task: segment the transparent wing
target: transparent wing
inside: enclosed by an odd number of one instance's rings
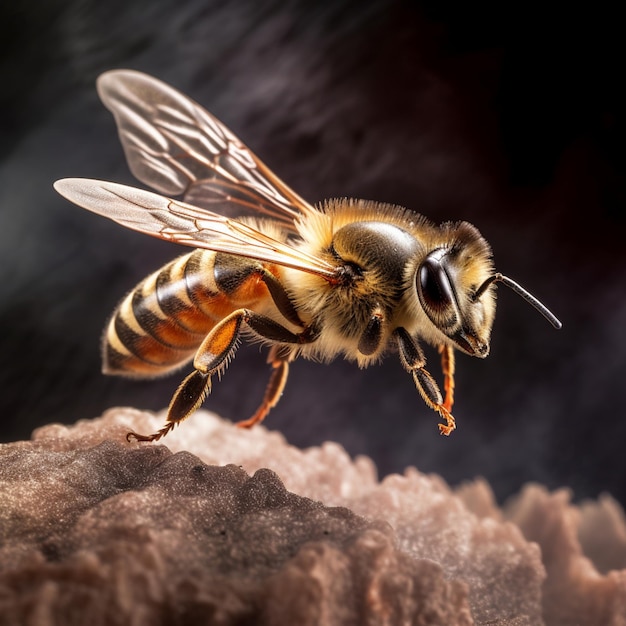
[[[241,142],[220,122],[196,103],[168,85],[143,73],[127,70],[117,70],[104,73],[98,78],[97,87],[102,101],[115,117],[120,137],[130,169],[139,180],[161,193],[171,196],[183,195],[186,202],[199,206],[220,211],[257,212],[276,219],[285,227],[294,230],[293,221],[316,210],[280,180]]]
[[[76,178],[57,180],[53,186],[65,198],[86,209],[115,221],[128,228],[160,238],[185,245],[257,259],[300,270],[331,279],[336,276],[335,267],[322,260],[294,249],[288,244],[277,240],[245,224],[218,214],[144,190],[105,181]]]

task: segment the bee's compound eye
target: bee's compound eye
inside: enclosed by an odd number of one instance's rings
[[[436,311],[450,307],[453,303],[453,299],[452,288],[448,276],[443,268],[439,259],[430,257],[427,257],[421,266],[418,273],[418,288],[423,304]]]

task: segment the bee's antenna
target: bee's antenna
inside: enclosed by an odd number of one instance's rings
[[[478,300],[492,283],[497,282],[502,282],[525,300],[547,319],[555,329],[561,329],[562,324],[556,316],[543,304],[520,285],[511,279],[499,273],[496,273],[490,277],[478,288],[473,297],[474,301]]]

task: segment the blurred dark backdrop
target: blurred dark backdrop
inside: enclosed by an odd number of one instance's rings
[[[344,361],[327,366],[296,362],[285,395],[266,423],[301,447],[335,439],[353,454],[369,454],[383,475],[410,465],[440,474],[453,483],[482,474],[503,499],[529,480],[573,488],[577,499],[608,491],[626,503],[625,408],[626,332],[623,61],[625,49],[619,18],[601,3],[558,10],[555,2],[474,3],[387,1],[134,0],[41,0],[36,3],[3,3],[0,12],[0,429],[3,441],[26,437],[39,424],[97,416],[113,404],[159,409],[166,405],[182,374],[153,382],[132,382],[100,375],[99,340],[105,320],[125,291],[183,249],[123,229],[73,206],[55,194],[51,182],[63,176],[85,176],[131,183],[112,119],[97,98],[93,81],[105,70],[127,66],[154,74],[207,106],[307,200],[351,195],[405,205],[437,221],[467,219],[476,225],[493,246],[497,267],[538,295],[565,323],[558,333],[518,297],[501,287],[490,357],[484,361],[459,355],[455,413],[460,428],[448,439],[437,434],[437,417],[426,408],[393,354],[383,365],[363,371]],[[257,347],[243,348],[205,406],[235,420],[249,416],[261,396],[269,374]],[[437,353],[429,350],[430,370],[439,375]]]

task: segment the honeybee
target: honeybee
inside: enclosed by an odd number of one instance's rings
[[[55,189],[68,200],[132,229],[196,249],[148,276],[121,301],[105,329],[102,348],[104,373],[136,377],[153,377],[169,373],[193,360],[193,368],[172,396],[165,426],[150,436],[129,432],[128,439],[157,441],[201,406],[210,391],[212,378],[223,373],[245,334],[267,345],[272,372],[262,402],[252,417],[237,424],[245,428],[261,422],[278,401],[286,383],[290,363],[299,356],[325,361],[341,355],[366,368],[394,346],[424,402],[441,416],[440,432],[448,436],[456,426],[453,416],[455,349],[480,358],[487,357],[495,309],[495,284],[501,282],[519,294],[559,329],[562,325],[548,309],[514,281],[495,271],[490,246],[474,226],[466,222],[434,224],[422,216],[399,206],[354,199],[332,199],[313,207],[282,182],[216,118],[173,88],[145,74],[124,70],[101,74],[96,85],[103,103],[114,115],[131,172],[159,194],[110,182],[73,178],[56,181]],[[444,395],[427,369],[420,340],[437,347],[441,355]],[[223,213],[233,209],[252,214],[235,219]]]

